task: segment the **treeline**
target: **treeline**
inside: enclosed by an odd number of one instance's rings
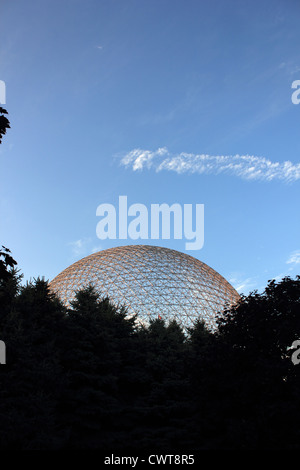
[[[127,318],[125,309],[114,307],[107,298],[103,298],[90,287],[79,291],[71,308],[67,309],[50,291],[47,282],[39,278],[23,286],[15,263],[8,250],[0,251],[0,339],[6,343],[6,365],[0,369],[0,450],[50,449],[55,450],[98,449],[121,454],[130,451],[135,456],[137,452],[190,453],[206,449],[299,449],[300,395],[300,366],[291,361],[293,349],[288,349],[300,336],[300,276],[295,279],[285,278],[279,282],[271,281],[262,294],[254,293],[242,298],[238,306],[226,312],[217,332],[212,334],[200,320],[186,334],[175,321],[167,323],[162,319],[153,320],[148,327],[138,327],[134,318]]]

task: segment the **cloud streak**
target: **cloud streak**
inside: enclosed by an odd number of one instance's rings
[[[298,251],[294,251],[289,257],[289,258],[286,263],[289,264],[300,264],[300,250],[296,250]]]
[[[136,171],[146,169],[154,169],[157,173],[163,170],[176,172],[178,174],[188,173],[193,174],[209,174],[216,175],[223,174],[232,175],[247,180],[257,180],[264,181],[281,180],[285,182],[293,182],[300,179],[300,163],[293,164],[291,161],[277,162],[273,162],[265,157],[245,155],[232,155],[234,156],[219,155],[215,156],[204,154],[185,153],[171,154],[165,146],[154,151],[139,149],[134,149],[121,158],[121,165]]]
[[[237,291],[240,294],[245,294],[257,288],[257,283],[256,279],[252,278],[244,278],[242,277],[238,274],[234,274],[230,277],[229,281]]]
[[[71,246],[72,254],[73,257],[80,257],[84,256],[87,252],[88,250],[88,246],[91,241],[91,238],[85,237],[86,238],[79,239],[75,241],[69,242],[68,245]]]

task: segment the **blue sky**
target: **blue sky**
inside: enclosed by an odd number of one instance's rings
[[[187,0],[46,0],[8,1],[0,0],[0,79],[6,84],[6,104],[11,126],[0,148],[2,174],[0,192],[0,243],[10,248],[26,279],[43,276],[50,280],[70,264],[92,252],[124,244],[123,240],[99,240],[96,235],[96,210],[99,204],[110,203],[117,207],[119,195],[128,195],[128,204],[141,203],[149,207],[154,203],[205,204],[205,241],[202,250],[186,252],[212,266],[244,294],[254,289],[263,290],[269,279],[299,274],[300,258],[300,222],[299,213],[300,179],[300,106],[292,103],[292,82],[300,79],[300,4],[297,0],[213,1]],[[185,251],[186,240],[128,240],[124,243],[154,244]]]

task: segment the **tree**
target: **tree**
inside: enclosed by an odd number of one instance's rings
[[[291,353],[288,348],[295,339],[299,339],[300,331],[300,276],[293,279],[286,277],[278,282],[271,280],[262,295],[254,292],[243,298],[239,304],[226,312],[224,318],[220,320],[217,338],[221,354],[226,360],[221,360],[219,394],[223,397],[225,390],[227,397],[223,404],[223,419],[227,424],[227,434],[224,441],[228,447],[261,448],[298,448],[300,435],[297,425],[300,415],[296,398],[300,392],[299,374],[291,360]],[[230,386],[230,391],[226,385],[226,379]]]
[[[3,246],[0,252],[0,318],[4,318],[7,314],[11,308],[15,298],[19,290],[22,276],[17,268],[16,269],[17,264],[11,255],[11,251]],[[1,330],[1,323],[0,325],[0,332]]]
[[[8,119],[3,115],[7,115],[8,113],[5,108],[0,107],[0,145],[2,142],[2,136],[6,134],[7,129],[10,128],[10,123]]]
[[[41,279],[37,279],[21,288],[5,318],[2,318],[1,325],[2,338],[5,342],[7,351],[7,365],[5,371],[0,377],[0,388],[1,392],[0,407],[1,424],[0,435],[0,448],[9,450],[44,449],[54,449],[62,445],[65,435],[65,431],[58,427],[57,411],[62,389],[65,385],[66,378],[62,373],[62,368],[60,364],[60,346],[65,338],[64,334],[65,310],[59,300],[51,293],[47,282]]]
[[[117,308],[106,298],[102,297],[90,286],[77,292],[76,297],[68,311],[66,327],[64,334],[67,339],[61,350],[63,368],[69,379],[68,384],[64,391],[63,399],[60,405],[61,423],[69,431],[68,448],[85,449],[104,449],[109,447],[120,446],[120,442],[126,438],[123,428],[122,415],[126,406],[126,393],[124,383],[128,374],[128,366],[131,343],[131,338],[134,333],[134,319],[127,319],[125,308]]]
[[[161,317],[150,321],[149,325],[141,326],[135,339],[136,343],[135,366],[133,374],[131,408],[128,412],[131,424],[128,434],[128,441],[131,445],[131,452],[137,446],[141,451],[174,452],[184,448],[188,438],[188,423],[190,412],[190,403],[187,361],[187,351],[186,336],[175,320],[167,324]]]
[[[15,295],[16,291],[20,279],[15,268],[16,264],[17,264],[10,254],[10,250],[2,245],[2,250],[0,250],[0,308],[2,305],[2,312],[7,309],[7,304],[11,300],[12,294]],[[6,130],[10,128],[10,124],[8,120],[3,114],[8,114],[6,110],[0,106],[0,145],[2,142],[2,136],[6,134]]]
[[[10,302],[3,303],[4,296],[0,297],[1,306],[0,327],[1,337],[7,345],[7,365],[0,377],[0,450],[39,449],[96,449],[121,453],[137,451],[159,453],[192,453],[197,449],[272,449],[299,448],[300,434],[298,427],[300,416],[298,401],[300,394],[300,366],[295,366],[290,359],[294,350],[289,349],[295,339],[300,339],[300,276],[295,279],[285,278],[279,282],[271,281],[261,295],[255,292],[243,297],[237,305],[227,310],[219,321],[217,332],[211,333],[199,319],[186,335],[176,321],[166,322],[160,318],[152,321],[146,326],[137,326],[134,318],[128,318],[125,307],[116,307],[107,298],[103,298],[90,286],[80,290],[69,308],[65,307],[51,291],[47,282],[40,278],[10,291]],[[3,247],[1,254],[2,278],[0,293],[8,292],[9,283],[14,280],[16,265],[9,251]]]
[[[12,258],[10,250],[2,245],[2,249],[0,252],[0,282],[5,281],[8,277],[9,279],[11,269],[12,269],[17,265],[16,261]]]

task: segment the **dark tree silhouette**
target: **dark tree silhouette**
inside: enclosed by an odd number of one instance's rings
[[[11,293],[13,284],[15,279],[15,288],[17,283],[17,277],[15,269],[16,264],[17,264],[10,254],[10,250],[2,245],[2,249],[0,251],[0,308],[4,309],[10,297],[9,292]],[[8,120],[3,114],[8,114],[6,110],[0,106],[0,145],[2,142],[2,137],[6,132],[7,128],[10,128],[10,124]]]
[[[16,269],[17,263],[13,258],[9,249],[2,246],[2,249],[0,251],[0,318],[6,315],[11,308],[19,289],[22,276],[17,268]],[[0,332],[1,330],[1,323],[0,325]]]
[[[175,321],[168,323],[159,318],[146,326],[138,326],[134,318],[128,318],[124,308],[115,306],[91,287],[79,290],[70,308],[66,308],[51,291],[47,282],[39,278],[21,287],[16,265],[8,249],[1,250],[0,317],[0,337],[7,345],[7,363],[0,376],[0,450],[49,449],[55,450],[94,449],[124,455],[133,455],[150,453],[192,454],[204,449],[298,449],[300,440],[299,421],[300,367],[290,361],[293,350],[289,349],[295,339],[300,339],[300,276],[295,279],[285,278],[279,282],[271,281],[262,294],[254,292],[241,299],[240,304],[225,312],[217,332],[211,333],[199,319],[186,335]]]
[[[11,271],[17,264],[17,263],[13,258],[11,255],[11,251],[7,248],[2,245],[2,249],[0,251],[0,281],[4,281],[9,278]]]
[[[8,113],[5,109],[0,106],[0,144],[2,143],[2,139],[3,135],[5,135],[8,128],[10,128],[10,123],[6,116]]]
[[[64,370],[68,371],[68,385],[65,389],[61,406],[62,418],[65,423],[65,427],[69,429],[69,439],[67,443],[68,448],[92,449],[110,447],[117,441],[116,447],[120,446],[122,430],[122,416],[126,402],[122,383],[127,373],[130,350],[130,340],[134,332],[134,319],[127,319],[125,309],[113,306],[107,298],[102,299],[93,287],[88,287],[76,293],[76,298],[68,312],[68,319],[65,333],[68,339],[67,343],[63,346],[62,363]]]
[[[60,365],[60,353],[59,349],[65,321],[64,308],[58,300],[51,294],[47,283],[40,279],[21,287],[9,312],[1,323],[1,338],[5,341],[7,353],[7,361],[6,368],[0,376],[0,388],[1,392],[0,409],[1,422],[0,433],[0,449],[18,450],[35,449],[53,449],[62,445],[65,431],[57,428],[57,407],[66,378]]]
[[[262,295],[255,292],[243,298],[238,306],[227,311],[220,325],[217,340],[219,351],[217,359],[220,365],[218,388],[218,395],[226,398],[223,403],[223,422],[226,422],[226,434],[223,438],[223,445],[244,448],[299,448],[299,432],[297,425],[300,415],[296,397],[299,393],[299,372],[291,360],[291,353],[288,349],[294,340],[300,338],[300,276],[293,280],[287,277],[278,282],[271,280]]]

